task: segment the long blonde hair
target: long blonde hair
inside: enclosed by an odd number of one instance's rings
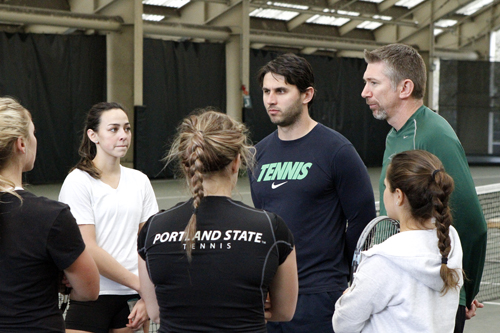
[[[19,137],[28,140],[30,139],[29,128],[31,121],[31,114],[21,105],[14,99],[10,97],[0,97],[0,170],[3,170],[12,160],[14,156],[16,142]],[[14,190],[15,184],[10,180],[0,175],[0,192],[7,192],[21,199],[19,195]]]
[[[179,161],[179,168],[186,178],[193,197],[193,213],[185,229],[184,238],[188,259],[191,260],[192,247],[197,228],[196,212],[205,194],[203,185],[204,175],[217,172],[223,172],[226,167],[240,155],[242,163],[241,168],[253,165],[254,158],[246,127],[225,114],[216,111],[211,107],[195,110],[193,114],[184,119],[178,129],[176,137],[166,158],[167,164],[174,160]]]

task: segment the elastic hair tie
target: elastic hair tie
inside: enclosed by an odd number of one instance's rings
[[[432,176],[432,178],[435,182],[435,176],[438,172],[443,171],[441,169],[437,169],[433,171]]]
[[[192,209],[194,210],[192,211],[193,215],[197,215],[198,209],[198,207]]]
[[[446,257],[442,257],[441,262],[441,264],[447,265],[448,261],[448,258]]]

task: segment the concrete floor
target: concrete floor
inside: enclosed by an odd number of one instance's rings
[[[477,311],[477,316],[471,320],[467,321],[465,329],[465,333],[487,333],[500,332],[500,319],[498,314],[500,313],[500,299],[484,303],[485,307]],[[160,209],[166,209],[181,201],[185,200],[190,197],[183,180],[153,180],[152,183],[158,202]],[[500,166],[472,166],[471,171],[476,186],[500,183]],[[48,185],[26,186],[26,189],[38,195],[45,196],[52,199],[57,200],[61,184],[52,184]],[[243,177],[239,179],[236,189],[233,194],[233,198],[252,205],[248,179],[249,178]],[[378,188],[378,182],[381,172],[380,168],[369,168],[369,172],[375,196],[377,202],[379,197]]]

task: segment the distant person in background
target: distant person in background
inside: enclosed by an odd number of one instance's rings
[[[268,323],[268,332],[332,332],[331,320],[336,300],[346,288],[354,250],[358,239],[363,229],[375,216],[374,194],[366,167],[353,146],[344,136],[312,119],[309,112],[315,94],[313,69],[307,60],[294,54],[284,54],[271,61],[259,70],[258,79],[263,92],[263,101],[272,123],[277,125],[277,130],[256,144],[257,167],[249,172],[252,197],[255,207],[274,212],[281,216],[293,233],[296,245],[299,280],[299,295],[296,314],[290,323]],[[274,306],[272,298],[270,312]]]
[[[379,189],[382,197],[385,189],[384,180],[387,168],[393,155],[403,151],[418,149],[429,151],[440,159],[455,183],[455,191],[451,198],[451,203],[454,225],[460,235],[463,251],[463,267],[466,277],[460,300],[460,305],[457,312],[455,332],[463,332],[465,320],[473,317],[477,307],[484,306],[475,299],[479,290],[486,252],[487,227],[470,172],[464,150],[454,131],[447,121],[423,104],[426,82],[426,68],[423,60],[416,50],[409,46],[401,44],[391,44],[372,51],[365,51],[365,59],[368,65],[364,75],[365,86],[361,94],[372,111],[375,119],[385,120],[393,127],[387,136]],[[386,209],[381,199],[380,214],[386,216]]]
[[[137,262],[137,235],[143,223],[152,215],[158,212],[158,207],[153,189],[147,176],[136,170],[120,166],[120,159],[124,157],[131,143],[131,129],[127,115],[120,104],[103,102],[95,105],[89,110],[79,151],[81,159],[65,179],[58,199],[68,204],[79,226],[84,240],[98,267],[101,276],[99,300],[88,303],[71,301],[66,317],[67,332],[103,332],[126,333],[141,328],[148,318],[144,301],[140,298],[130,312],[129,303],[139,299],[140,287]]]
[[[273,213],[253,208],[231,198],[231,194],[237,182],[239,169],[252,165],[253,156],[251,152],[245,126],[224,114],[207,109],[201,110],[183,120],[168,156],[168,161],[177,160],[192,193],[192,198],[150,218],[140,233],[138,242],[141,288],[151,319],[160,322],[160,332],[267,332],[265,321],[289,321],[295,312],[298,289],[297,270],[293,236],[281,218]],[[264,313],[266,297],[269,292],[273,307],[272,313]]]
[[[351,286],[337,302],[333,322],[335,332],[340,333],[361,332],[365,333],[388,332],[416,333],[421,332],[452,332],[455,326],[456,309],[459,303],[460,288],[463,284],[462,263],[462,251],[458,234],[452,224],[451,210],[448,205],[450,196],[454,188],[453,179],[448,175],[437,157],[423,150],[413,150],[400,153],[393,157],[387,169],[383,199],[389,217],[400,222],[400,233],[392,236],[382,243],[362,253],[361,261]]]
[[[67,205],[42,197],[38,197],[23,189],[22,173],[33,169],[37,150],[37,141],[30,113],[16,101],[11,98],[0,98],[0,328],[0,332],[64,332],[64,323],[62,314],[58,306],[58,292],[62,270],[68,282],[72,287],[71,298],[82,302],[97,299],[99,290],[99,277],[96,265],[84,243],[76,223]]]

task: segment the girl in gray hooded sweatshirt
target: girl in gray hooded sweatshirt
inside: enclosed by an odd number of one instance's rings
[[[362,252],[361,262],[352,284],[337,301],[333,318],[333,328],[336,333],[351,332],[436,332],[445,333],[454,331],[456,310],[459,302],[459,291],[463,283],[462,262],[462,250],[457,231],[451,226],[452,218],[448,202],[454,187],[453,179],[446,173],[440,160],[433,154],[420,150],[401,152],[394,156],[387,170],[385,182],[386,187],[383,198],[389,217],[400,221],[401,232],[367,251]]]

